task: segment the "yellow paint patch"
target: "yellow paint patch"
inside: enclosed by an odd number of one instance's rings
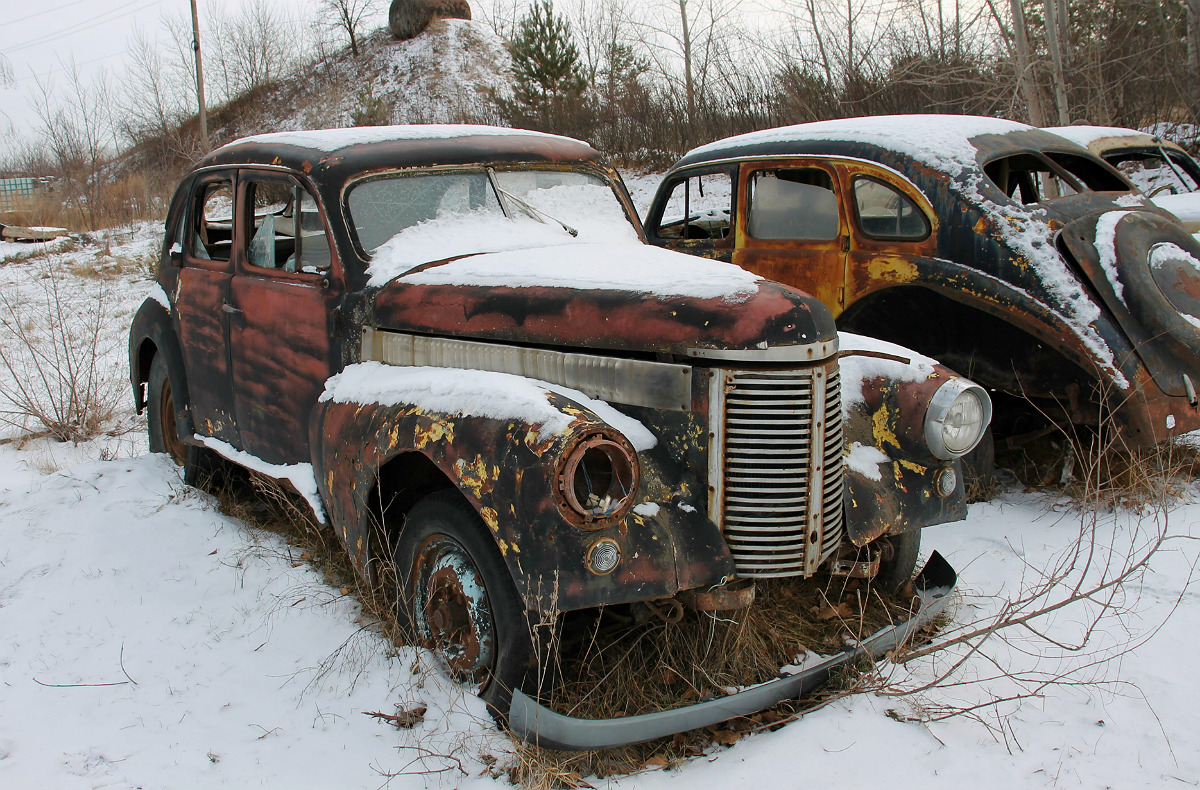
[[[498,533],[499,531],[499,527],[498,514],[496,510],[490,507],[485,507],[480,510],[480,514],[482,518],[492,531]]]
[[[872,280],[885,280],[895,282],[910,282],[916,279],[918,275],[918,269],[915,263],[902,257],[885,255],[873,258],[868,264],[867,269]]]
[[[899,462],[903,467],[917,474],[926,474],[928,470],[927,466],[923,466],[906,459],[900,459]]]
[[[477,499],[493,491],[493,479],[489,477],[489,467],[479,454],[474,461],[468,462],[460,458],[455,462],[455,470],[463,487],[467,488]]]
[[[419,423],[414,429],[414,447],[421,450],[431,443],[438,443],[444,441],[454,443],[454,423],[438,421],[423,429]]]
[[[900,444],[898,440],[890,426],[889,412],[886,405],[879,408],[872,416],[872,432],[878,446],[885,444],[892,444],[895,448],[900,449]]]

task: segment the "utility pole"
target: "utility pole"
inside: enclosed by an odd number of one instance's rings
[[[199,118],[202,144],[205,154],[211,149],[208,136],[206,107],[204,91],[200,38],[197,4],[197,0],[191,0],[191,9],[193,29],[193,47],[195,56],[196,72],[196,82],[199,110]]]

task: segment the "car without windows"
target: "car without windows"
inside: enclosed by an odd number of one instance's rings
[[[1200,233],[1200,164],[1180,146],[1159,136],[1127,128],[1081,125],[1046,129],[1086,148],[1119,170],[1157,205],[1176,215],[1191,234]]]
[[[713,723],[795,696],[858,655],[881,655],[942,607],[955,573],[936,553],[917,581],[922,607],[916,616],[817,666],[742,693],[665,712],[612,720],[582,720],[554,714],[537,700],[538,623],[564,611],[673,599],[710,611],[750,605],[755,580],[836,572],[895,588],[912,576],[922,527],[965,516],[958,458],[980,440],[991,404],[980,388],[906,349],[836,332],[829,312],[812,297],[719,262],[707,262],[648,246],[618,175],[586,144],[555,136],[486,127],[433,126],[278,133],[239,140],[209,154],[183,179],[169,210],[159,285],[137,314],[130,336],[131,378],[139,409],[147,407],[151,450],[169,452],[192,482],[214,454],[293,485],[341,538],[358,572],[368,579],[393,558],[401,620],[523,737],[572,749],[628,743]]]
[[[818,122],[751,133],[705,145],[687,154],[665,176],[647,216],[646,231],[651,244],[731,263],[814,294],[833,311],[840,329],[890,340],[933,357],[988,387],[995,400],[995,430],[1013,440],[1107,422],[1118,427],[1129,447],[1146,446],[1200,427],[1195,387],[1200,370],[1200,244],[1169,213],[1148,203],[1118,171],[1080,147],[1044,130],[1001,119],[954,116],[894,116]]]

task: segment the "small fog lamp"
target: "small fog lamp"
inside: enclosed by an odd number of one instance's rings
[[[934,483],[935,490],[938,496],[944,498],[951,496],[957,488],[958,482],[956,473],[953,467],[946,466],[942,468],[935,474]]]
[[[605,575],[614,570],[620,560],[620,550],[618,545],[613,539],[603,538],[592,544],[587,555],[587,561],[588,569],[595,575]]]

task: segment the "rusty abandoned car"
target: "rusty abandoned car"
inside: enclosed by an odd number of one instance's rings
[[[169,209],[159,285],[134,318],[130,339],[131,379],[139,409],[147,408],[151,450],[170,453],[191,481],[214,454],[292,485],[339,536],[358,571],[369,579],[384,558],[394,558],[400,619],[521,736],[571,749],[642,741],[758,710],[812,688],[838,664],[888,650],[943,606],[955,573],[936,553],[915,583],[922,604],[915,616],[814,667],[720,699],[620,720],[584,720],[557,715],[536,700],[537,622],[561,612],[669,598],[709,612],[749,605],[756,579],[811,576],[823,569],[896,587],[912,575],[921,527],[965,517],[959,460],[986,430],[991,401],[978,386],[905,349],[836,332],[830,313],[813,297],[725,264],[650,247],[618,175],[586,144],[555,136],[486,127],[430,126],[268,134],[234,142],[207,155],[183,180]]]
[[[1174,213],[1191,233],[1200,232],[1200,165],[1181,146],[1155,135],[1127,128],[1084,125],[1047,128],[1047,130],[1083,146],[1119,170],[1157,205]]]
[[[669,170],[646,217],[646,233],[652,244],[738,264],[745,269],[814,294],[834,313],[839,329],[889,340],[934,358],[990,389],[995,403],[994,431],[1013,442],[1079,426],[1116,425],[1128,446],[1147,446],[1200,427],[1200,244],[1170,214],[1149,204],[1118,171],[1082,148],[1046,131],[1001,119],[952,116],[895,116],[818,122],[741,135],[694,149]]]

